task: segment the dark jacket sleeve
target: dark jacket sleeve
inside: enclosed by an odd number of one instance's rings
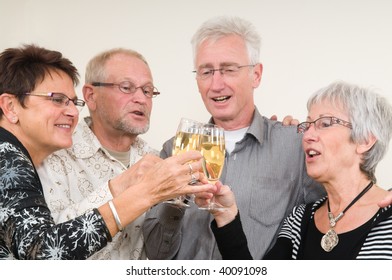
[[[211,223],[211,228],[213,232],[217,242],[218,248],[224,260],[249,260],[253,259],[248,248],[247,241],[245,234],[243,230],[241,222],[239,212],[234,220],[230,223],[220,228],[218,228],[214,219]]]

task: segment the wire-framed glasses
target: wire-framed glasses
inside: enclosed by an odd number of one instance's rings
[[[217,69],[214,69],[210,67],[202,67],[198,70],[194,70],[193,73],[196,73],[197,77],[203,80],[207,79],[213,76],[216,71],[219,71],[221,75],[228,77],[234,77],[238,75],[239,70],[245,67],[254,67],[255,65],[256,64],[245,65],[241,65],[231,64],[229,65],[224,65]]]
[[[76,107],[77,107],[79,111],[84,107],[85,103],[86,102],[82,100],[77,98],[72,99],[65,95],[66,94],[55,92],[33,92],[29,93],[25,93],[25,95],[32,96],[46,97],[48,98],[56,105],[64,107],[68,106],[71,101]]]
[[[352,129],[352,124],[349,122],[335,117],[329,116],[325,116],[319,118],[314,121],[310,122],[303,122],[297,125],[297,133],[303,134],[304,133],[310,128],[311,124],[314,124],[315,129],[320,130],[325,129],[332,126],[332,125],[336,124],[344,126],[350,129]]]
[[[156,87],[150,85],[140,86],[138,87],[134,84],[128,81],[122,81],[124,82],[116,83],[109,83],[97,82],[93,82],[92,85],[98,87],[114,87],[114,86],[118,87],[120,91],[126,94],[133,94],[140,88],[145,96],[149,98],[157,97],[160,93]]]

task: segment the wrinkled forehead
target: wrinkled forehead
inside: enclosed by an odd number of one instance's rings
[[[114,79],[117,81],[123,80],[130,81],[146,80],[150,82],[153,80],[151,71],[148,65],[141,59],[133,56],[127,55],[117,55],[108,60],[105,66],[105,74],[106,78],[110,79]]]

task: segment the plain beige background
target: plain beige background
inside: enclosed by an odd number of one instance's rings
[[[125,0],[0,0],[0,49],[19,46],[24,43],[35,43],[45,47],[58,50],[75,63],[81,74],[81,82],[84,83],[84,68],[88,60],[97,53],[109,48],[118,47],[132,48],[142,53],[149,62],[157,87],[162,93],[154,102],[150,131],[142,137],[158,150],[163,142],[174,134],[179,119],[184,116],[206,122],[209,117],[201,101],[194,78],[190,40],[194,32],[203,21],[214,16],[234,14],[254,22],[262,37],[261,63],[265,66],[261,85],[255,92],[256,104],[263,115],[277,114],[280,120],[288,113],[303,121],[306,116],[306,102],[309,95],[319,88],[339,79],[375,88],[392,103],[392,2],[388,0],[315,0],[199,0],[195,1],[175,0],[145,0],[141,1]],[[392,188],[392,177],[390,173],[392,162],[392,151],[380,164],[377,173],[379,184],[385,188]],[[85,108],[81,115],[88,114]],[[77,90],[80,95],[81,85]]]

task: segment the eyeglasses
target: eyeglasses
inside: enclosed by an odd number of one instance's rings
[[[311,124],[314,124],[315,128],[315,129],[319,129],[321,130],[330,127],[335,124],[338,124],[346,127],[352,129],[352,125],[351,123],[335,117],[330,116],[332,117],[324,116],[326,117],[321,117],[311,122],[303,122],[297,125],[297,133],[299,133],[303,134],[309,129]]]
[[[76,107],[77,107],[79,111],[82,109],[85,104],[85,101],[76,98],[72,99],[62,93],[52,92],[45,93],[35,92],[33,93],[25,93],[25,95],[34,96],[46,97],[50,98],[53,103],[59,106],[68,106],[71,101]]]
[[[234,77],[238,75],[239,70],[245,67],[254,67],[255,65],[256,64],[253,64],[249,65],[225,65],[220,68],[216,69],[215,69],[208,67],[203,67],[197,70],[194,70],[193,73],[196,73],[197,77],[203,80],[207,79],[213,76],[216,71],[219,71],[221,75],[228,77]]]
[[[110,87],[117,86],[121,92],[122,92],[126,94],[134,94],[137,90],[137,89],[141,88],[143,93],[146,97],[151,98],[158,96],[161,93],[153,86],[148,85],[137,87],[132,83],[128,81],[124,81],[117,84],[115,83],[111,83],[93,82],[92,85],[94,86],[101,87]]]

